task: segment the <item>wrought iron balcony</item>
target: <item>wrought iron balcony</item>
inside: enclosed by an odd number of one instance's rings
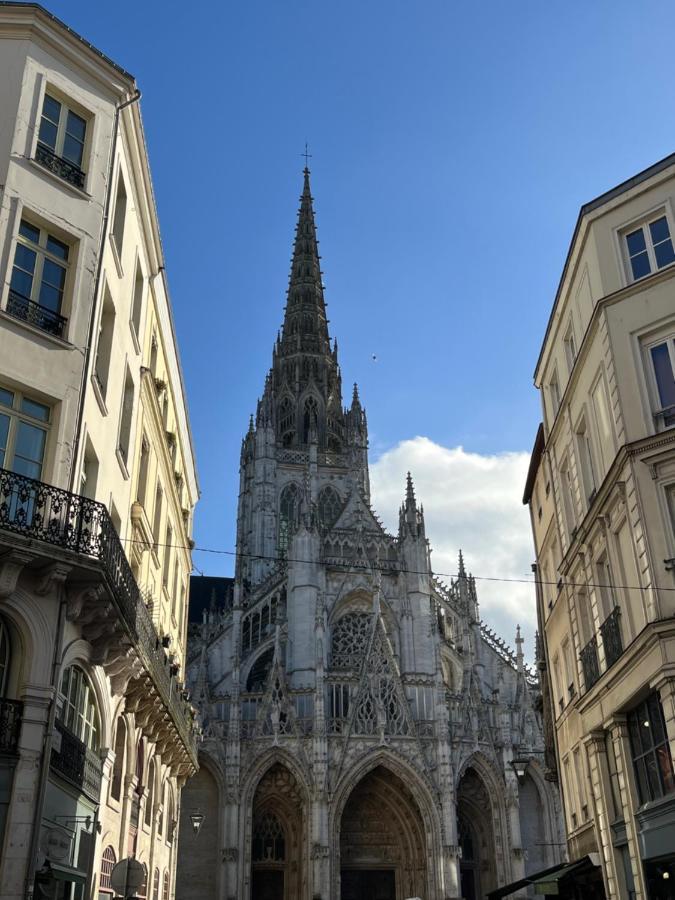
[[[600,627],[600,631],[603,643],[607,668],[614,664],[623,653],[623,649],[620,626],[620,609],[617,605],[609,615]]]
[[[171,676],[165,651],[135,579],[109,513],[102,504],[81,496],[0,468],[0,531],[10,532],[79,554],[98,564],[122,620],[164,704],[171,713],[173,721],[188,752],[196,760],[196,739],[189,705],[182,697],[175,678]]]
[[[100,792],[102,771],[102,761],[98,755],[88,747],[67,728],[61,722],[55,721],[55,730],[60,736],[60,750],[52,748],[51,757],[51,766],[57,772],[94,800],[98,801]]]
[[[24,321],[48,333],[58,337],[62,337],[67,319],[56,313],[32,301],[23,295],[10,288],[6,312],[16,318]]]
[[[585,687],[587,691],[597,682],[600,676],[597,648],[597,639],[594,635],[586,646],[581,650],[580,657],[584,675]]]
[[[0,754],[13,754],[17,753],[23,706],[21,701],[0,698]]]
[[[57,156],[52,149],[43,144],[38,143],[36,149],[36,154],[35,159],[47,169],[70,184],[80,189],[84,189],[85,174],[77,165],[64,158]]]

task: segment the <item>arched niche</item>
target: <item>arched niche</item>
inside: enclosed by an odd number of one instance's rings
[[[221,865],[220,850],[222,844],[220,832],[220,795],[218,782],[204,758],[200,756],[200,767],[197,773],[188,780],[182,790],[181,801],[176,884],[176,896],[186,900],[216,900],[219,896],[218,873]],[[198,834],[194,829],[192,817],[203,816]]]
[[[305,839],[307,808],[305,794],[292,771],[281,762],[274,762],[259,780],[253,796],[248,847],[250,864],[249,897],[253,900],[291,900],[303,896],[307,880],[307,843]]]
[[[430,892],[429,873],[427,869],[427,850],[428,838],[419,805],[409,785],[384,765],[380,764],[366,773],[352,789],[343,808],[339,825],[339,879],[341,900],[355,900],[364,896],[376,896],[382,900],[401,900],[408,897],[427,897]]]
[[[483,777],[475,767],[467,766],[460,780],[457,793],[457,825],[459,842],[462,852],[460,868],[461,894],[464,900],[480,900],[491,890],[497,887],[496,843],[495,838],[495,817],[493,813],[494,800]]]

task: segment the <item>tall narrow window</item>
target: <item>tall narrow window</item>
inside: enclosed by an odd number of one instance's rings
[[[566,333],[564,339],[565,353],[568,371],[571,374],[577,354],[576,342],[572,322],[570,322]]]
[[[89,437],[87,439],[81,474],[80,489],[80,493],[84,496],[95,501],[99,467],[99,461]]]
[[[99,716],[93,690],[83,670],[74,665],[69,667],[64,671],[61,687],[61,707],[58,719],[78,738],[90,749],[98,749],[100,728],[99,723]]]
[[[653,386],[652,392],[654,396],[653,404],[654,412],[654,417],[658,426],[664,428],[672,427],[675,423],[675,336],[671,336],[654,344],[649,349],[649,357]]]
[[[115,309],[113,301],[109,291],[106,287],[99,329],[99,333],[94,368],[94,376],[99,386],[103,399],[107,396],[114,335]]]
[[[140,331],[143,300],[144,288],[144,282],[143,273],[139,261],[137,261],[136,268],[133,299],[131,321],[137,339],[140,339]]]
[[[555,418],[559,410],[561,398],[557,372],[554,372],[549,383],[549,394],[552,413],[552,418]]]
[[[119,257],[121,258],[123,245],[127,203],[127,195],[123,177],[120,170],[118,177],[112,232],[112,234]]]
[[[153,520],[153,531],[155,552],[157,550],[160,539],[160,532],[162,516],[163,494],[161,487],[158,482],[156,489]]]
[[[585,419],[582,419],[578,425],[576,430],[577,448],[585,498],[590,505],[597,489],[594,463],[593,458],[593,451],[589,433]]]
[[[147,786],[148,790],[146,801],[144,820],[146,826],[150,826],[152,821],[152,816],[154,801],[155,773],[156,772],[154,759],[150,761],[148,768],[148,782]]]
[[[575,509],[571,474],[568,461],[564,460],[560,470],[560,481],[563,507],[566,527],[571,541],[575,527]]]
[[[46,231],[22,219],[19,229],[10,284],[9,295],[6,312],[58,337],[62,336],[67,320],[61,316],[70,251],[69,246]]]
[[[614,435],[610,415],[608,399],[603,378],[599,378],[592,391],[592,402],[599,439],[598,443],[601,460],[603,467],[602,477],[614,460]]]
[[[299,490],[296,484],[290,483],[283,489],[280,497],[279,516],[278,545],[279,550],[282,554],[286,554],[289,546],[292,535],[297,525],[299,508]]]
[[[129,369],[127,365],[122,402],[118,447],[121,456],[125,464],[128,464],[131,433],[131,429],[134,403],[134,383]]]
[[[141,448],[139,464],[139,474],[136,495],[138,502],[145,506],[146,502],[148,470],[149,466],[150,446],[144,433],[141,442]]]
[[[126,727],[124,719],[120,716],[117,721],[117,725],[114,748],[115,756],[111,786],[111,797],[119,801],[121,797],[122,785],[124,780],[126,740],[127,734]]]
[[[163,561],[163,584],[167,591],[169,590],[169,580],[171,561],[173,538],[173,530],[171,525],[168,521],[167,524],[165,534],[165,543]]]
[[[36,151],[36,160],[52,172],[78,188],[83,188],[85,176],[82,170],[87,126],[86,120],[47,92],[44,98]]]

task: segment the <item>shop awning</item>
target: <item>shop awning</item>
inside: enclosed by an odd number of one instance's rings
[[[545,870],[530,875],[520,880],[493,890],[487,895],[489,900],[500,900],[505,897],[524,887],[533,886],[536,895],[558,895],[560,891],[560,882],[567,877],[585,874],[598,868],[590,856],[586,856],[581,859],[570,863],[563,863]]]

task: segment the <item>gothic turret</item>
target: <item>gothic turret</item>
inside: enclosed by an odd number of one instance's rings
[[[283,326],[274,348],[272,369],[262,402],[270,408],[274,419],[276,438],[285,448],[305,448],[315,434],[319,448],[340,451],[343,447],[345,426],[341,392],[341,381],[337,357],[337,345],[331,347],[329,336],[308,168],[304,172],[304,187],[300,202]]]

